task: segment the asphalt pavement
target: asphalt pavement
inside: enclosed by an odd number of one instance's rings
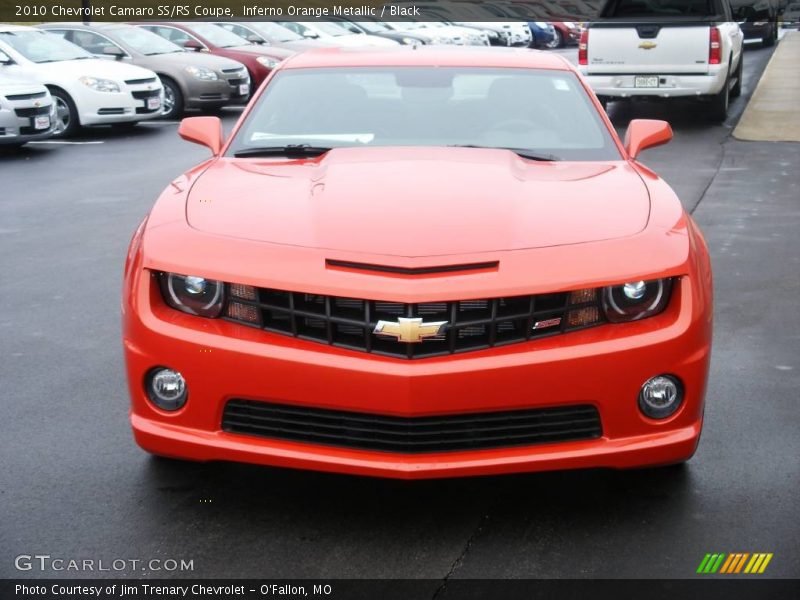
[[[0,424],[0,577],[337,577],[430,579],[430,598],[454,579],[484,577],[692,577],[705,552],[772,552],[774,557],[763,577],[798,577],[800,570],[799,435],[800,340],[797,306],[800,259],[799,212],[800,144],[747,143],[731,139],[731,132],[773,50],[750,47],[745,55],[744,89],[725,124],[711,124],[693,103],[610,105],[610,116],[622,131],[631,118],[667,118],[676,132],[672,144],[645,152],[641,160],[670,182],[706,233],[714,262],[716,297],[715,343],[704,434],[697,454],[686,466],[626,472],[580,471],[435,481],[402,482],[231,464],[194,464],[150,458],[134,445],[129,428],[119,325],[119,299],[123,260],[131,233],[170,179],[207,156],[206,149],[179,140],[175,123],[145,124],[132,131],[93,130],[68,144],[37,144],[0,159]],[[193,560],[193,572],[128,569],[97,573],[16,570],[13,559],[20,554],[46,554],[60,558]],[[225,127],[231,128],[237,113],[226,112]]]

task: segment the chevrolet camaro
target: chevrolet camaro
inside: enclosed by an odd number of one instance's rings
[[[528,50],[413,48],[318,50],[292,56],[275,68],[226,140],[217,117],[192,117],[180,123],[181,137],[209,147],[212,157],[172,181],[133,235],[124,270],[123,335],[134,437],[141,448],[156,455],[200,461],[220,460],[410,479],[593,467],[626,468],[683,463],[694,454],[700,436],[711,345],[712,279],[707,247],[699,229],[669,186],[637,159],[643,149],[668,142],[673,132],[664,121],[633,120],[622,143],[596,98],[578,72],[562,57]]]

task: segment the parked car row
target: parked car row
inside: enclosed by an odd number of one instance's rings
[[[278,63],[297,52],[318,47],[392,46],[401,45],[459,45],[552,48],[579,41],[580,28],[572,23],[466,21],[462,22],[396,22],[338,20],[327,22],[224,22],[48,23],[33,27],[0,24],[0,145],[18,145],[52,136],[69,137],[83,127],[103,124],[126,128],[146,120],[161,118],[179,119],[187,109],[213,110],[228,105],[243,105]],[[491,17],[476,6],[472,18]]]

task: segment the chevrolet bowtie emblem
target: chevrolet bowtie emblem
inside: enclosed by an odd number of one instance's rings
[[[648,50],[655,48],[657,44],[653,42],[646,41],[639,44],[639,48],[643,49]]]
[[[447,325],[447,321],[433,322],[424,323],[422,318],[398,318],[397,322],[387,321],[382,320],[378,322],[373,332],[374,334],[391,336],[396,338],[398,342],[415,343],[421,342],[426,338],[433,337],[439,335],[443,329]]]

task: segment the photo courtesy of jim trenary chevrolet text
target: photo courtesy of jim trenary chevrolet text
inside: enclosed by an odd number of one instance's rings
[[[800,4],[782,0],[0,0],[0,466],[0,600],[84,598],[414,600],[607,598],[800,599],[800,310]]]

